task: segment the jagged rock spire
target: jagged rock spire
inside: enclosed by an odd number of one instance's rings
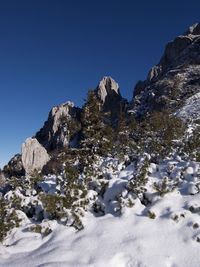
[[[104,76],[99,83],[95,91],[98,97],[102,102],[103,106],[103,110],[106,112],[110,112],[111,114],[112,120],[114,121],[117,117],[121,108],[123,109],[125,108],[126,100],[122,98],[119,87],[118,83],[112,78],[109,76]]]
[[[100,98],[103,103],[105,103],[108,99],[109,98],[118,96],[118,98],[121,98],[121,95],[119,90],[119,86],[117,82],[112,78],[108,76],[104,76],[100,82],[99,83],[96,90],[97,90],[98,97]]]

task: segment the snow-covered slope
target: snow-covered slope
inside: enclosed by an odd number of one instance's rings
[[[177,115],[181,117],[183,120],[186,119],[191,121],[194,120],[198,120],[200,117],[200,93],[199,93],[194,94],[194,95],[187,99],[185,104],[177,113]]]
[[[200,267],[200,137],[199,133],[200,95],[200,23],[191,26],[187,32],[168,43],[159,64],[151,69],[146,80],[136,85],[132,102],[128,104],[121,96],[118,84],[110,77],[104,77],[95,91],[89,91],[85,105],[80,110],[68,102],[53,108],[43,127],[36,135],[40,149],[33,149],[32,143],[27,147],[28,154],[16,155],[1,172],[0,187],[0,267],[52,267],[56,266],[85,267]],[[46,158],[41,167],[41,159],[34,165],[35,159]],[[27,166],[32,169],[29,173]]]
[[[149,204],[143,205],[139,197],[135,197],[127,188],[136,170],[133,164],[126,167],[122,164],[116,164],[116,160],[108,159],[99,163],[99,168],[107,174],[108,186],[101,201],[105,207],[105,215],[99,217],[88,211],[83,219],[84,229],[78,232],[73,228],[59,224],[55,221],[44,221],[43,224],[49,224],[53,232],[42,239],[41,234],[33,233],[27,230],[32,223],[27,219],[24,225],[17,230],[13,231],[0,248],[0,267],[28,266],[32,267],[41,266],[49,266],[100,267],[104,266],[115,267],[179,267],[198,267],[200,260],[200,201],[199,189],[200,184],[199,177],[199,164],[195,162],[185,162],[178,157],[172,160],[166,160],[158,165],[151,163],[148,168],[146,190],[145,197]],[[54,175],[51,182],[47,177],[47,186],[43,185],[44,190],[52,190],[55,177]],[[116,200],[121,197],[121,211],[117,208],[120,203]],[[127,205],[128,198],[132,200],[132,205]],[[165,178],[167,186],[162,185]]]

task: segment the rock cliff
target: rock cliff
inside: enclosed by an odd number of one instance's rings
[[[108,76],[106,76],[102,78],[102,79],[99,83],[95,91],[96,91],[97,96],[99,97],[103,104],[103,108],[104,112],[110,112],[113,120],[116,120],[120,109],[123,109],[124,111],[127,102],[121,95],[118,83],[112,78]]]
[[[74,145],[73,140],[74,142],[76,138],[76,134],[78,133],[80,125],[80,109],[73,106],[75,105],[71,102],[66,102],[66,103],[53,107],[49,114],[49,116],[43,127],[41,128],[39,132],[36,133],[36,139],[49,151],[51,151],[57,148],[69,147]]]
[[[151,111],[157,111],[165,109],[169,109],[173,111],[177,111],[187,105],[188,105],[188,99],[196,95],[195,102],[199,102],[198,98],[200,90],[200,24],[195,24],[189,28],[187,32],[182,35],[177,37],[172,41],[167,44],[163,55],[158,65],[154,66],[150,71],[146,80],[144,81],[139,81],[135,86],[132,104],[133,111],[138,116],[142,116]],[[191,104],[192,99],[190,99]]]
[[[31,175],[34,174],[35,171],[39,171],[42,170],[43,166],[50,160],[50,158],[45,148],[38,142],[36,138],[28,138],[22,145],[22,163],[24,168],[27,175]]]

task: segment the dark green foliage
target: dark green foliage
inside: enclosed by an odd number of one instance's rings
[[[168,193],[173,191],[176,188],[177,184],[175,183],[172,184],[171,182],[170,184],[167,177],[164,177],[160,183],[154,183],[154,185],[153,185],[155,190],[157,191],[160,196],[163,196]]]
[[[198,126],[193,132],[192,134],[185,143],[184,145],[183,152],[189,155],[190,158],[194,158],[195,157],[197,161],[200,161],[200,126]]]
[[[47,227],[43,227],[39,224],[38,224],[31,226],[29,229],[29,231],[36,233],[38,233],[42,235],[42,237],[46,237],[47,236],[52,232],[51,228]]]
[[[160,158],[164,158],[166,156],[176,148],[176,144],[177,140],[181,138],[184,134],[185,126],[183,122],[178,118],[172,115],[166,111],[161,112],[153,112],[142,121],[136,125],[135,131],[132,135],[132,137],[136,142],[140,148],[141,151],[144,151],[150,154]]]
[[[64,207],[69,208],[71,207],[72,203],[71,199],[67,199],[66,197],[55,195],[45,194],[41,194],[40,197],[40,199],[44,207],[44,210],[48,213],[48,217],[51,219],[55,219],[59,220],[63,218],[65,215],[65,213],[63,209]]]
[[[136,151],[137,150],[137,146],[132,134],[135,130],[136,125],[136,121],[133,116],[128,117],[126,111],[125,111],[122,106],[119,111],[118,117],[117,124],[114,131],[115,131],[113,149],[112,148],[113,155],[114,155],[122,159],[124,158],[124,155],[130,155]]]
[[[128,191],[133,193],[138,197],[140,198],[143,197],[143,193],[147,190],[146,189],[145,187],[148,181],[147,175],[148,173],[149,162],[147,158],[145,158],[143,162],[139,165],[132,179],[128,182],[127,187]]]
[[[98,98],[97,97],[94,91],[90,90],[88,94],[88,98],[83,110],[81,121],[82,121],[82,127],[83,139],[81,143],[81,147],[87,151],[88,155],[95,154],[103,155],[108,154],[112,146],[111,144],[113,140],[112,136],[113,132],[111,127],[110,125],[105,123],[104,113],[102,111],[102,104]]]
[[[66,164],[65,168],[65,172],[63,176],[62,176],[60,180],[58,178],[58,184],[60,187],[60,192],[54,195],[50,194],[41,193],[39,198],[42,203],[44,210],[48,215],[48,218],[53,219],[68,221],[70,215],[73,219],[72,225],[77,229],[81,229],[81,221],[80,216],[82,216],[81,209],[85,210],[88,204],[87,195],[87,191],[85,185],[81,179],[79,179],[79,172],[76,167],[72,165]]]
[[[129,129],[127,123],[126,116],[125,112],[124,112],[121,107],[118,117],[118,121],[116,130],[115,135],[115,143],[116,149],[119,153],[120,151],[124,152],[128,149],[127,148],[129,145],[130,138],[129,135],[130,134]]]
[[[51,158],[43,168],[42,171],[42,173],[46,175],[51,174],[60,174],[63,169],[62,161],[61,160],[56,158],[57,157],[52,157],[54,158]]]
[[[19,225],[21,221],[18,217],[16,213],[15,209],[8,209],[8,207],[6,202],[4,199],[0,199],[0,242],[2,242],[5,237],[6,237],[10,230],[14,228],[15,227],[19,227]]]
[[[156,215],[153,211],[149,210],[147,214],[150,219],[155,219],[156,217]]]
[[[67,116],[64,114],[62,114],[59,120],[60,120],[60,127],[63,128],[61,127],[66,127],[68,132],[69,140],[72,140],[76,133],[77,134],[81,129],[81,125],[79,121],[73,117],[72,118],[68,116]]]

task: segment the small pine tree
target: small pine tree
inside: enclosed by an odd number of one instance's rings
[[[130,124],[128,120],[125,112],[121,105],[118,116],[118,120],[115,135],[115,150],[117,153],[118,154],[123,154],[121,155],[128,153],[132,150],[133,144],[133,139],[130,138],[132,124]]]
[[[83,139],[81,143],[82,148],[86,150],[90,153],[92,153],[90,155],[94,154],[98,154],[103,155],[107,154],[111,146],[112,136],[112,128],[107,124],[105,124],[104,117],[104,115],[102,111],[102,104],[96,95],[94,91],[90,90],[88,93],[88,97],[84,107],[81,120],[82,122],[83,135]]]

